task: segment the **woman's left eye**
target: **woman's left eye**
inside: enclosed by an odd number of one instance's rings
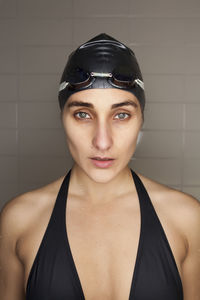
[[[123,116],[121,115],[127,115],[129,118],[130,114],[126,113],[120,113],[116,115],[121,116],[119,115]],[[127,118],[123,118],[121,119],[126,119]],[[119,118],[120,120],[121,118],[122,117]]]

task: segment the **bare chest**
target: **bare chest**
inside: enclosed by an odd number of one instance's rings
[[[67,211],[66,226],[67,236],[73,258],[78,276],[86,299],[89,300],[98,300],[102,299],[109,300],[113,299],[120,300],[129,299],[130,290],[134,273],[140,235],[140,231],[141,221],[139,204],[135,200],[135,205],[122,206],[118,205],[114,206],[97,207],[92,209],[87,209],[83,207],[77,208],[68,205]],[[19,241],[18,247],[20,257],[24,264],[25,275],[24,286],[24,290],[26,288],[28,277],[50,217],[51,210],[45,212],[38,223],[31,226]],[[168,227],[163,218],[163,225],[175,257],[179,270],[181,270],[181,263],[182,251],[181,247],[177,247],[177,239],[180,238],[173,229]]]

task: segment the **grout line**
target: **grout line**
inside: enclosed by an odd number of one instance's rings
[[[182,133],[181,131],[182,144],[180,158],[181,156],[181,190],[183,190],[184,182],[184,168],[185,152],[185,104],[182,104]]]
[[[200,18],[200,14],[192,16],[185,15],[179,16],[181,15],[173,15],[175,16],[169,15],[153,15],[149,14],[145,15],[139,14],[93,14],[88,14],[78,16],[74,16],[74,4],[72,0],[72,7],[73,15],[67,16],[56,16],[58,17],[52,16],[53,17],[48,16],[44,17],[45,16],[28,16],[30,15],[22,16],[21,14],[20,19],[23,20],[35,20],[54,21],[67,20],[76,19],[74,20],[81,19],[92,19],[97,18],[102,19],[111,18],[115,19],[116,18],[127,18],[132,19],[130,18],[137,19],[150,19],[173,20],[171,19],[178,20],[191,20],[196,19],[198,20]],[[0,16],[0,20],[12,20],[16,18],[14,17],[6,17]]]
[[[72,24],[71,22],[72,30],[72,47],[74,47],[74,41],[75,43],[74,38],[74,29],[75,31],[74,27],[75,29],[74,22],[75,18],[75,14],[74,10],[75,10],[74,0],[72,0]],[[72,51],[74,50],[73,48]],[[64,69],[64,66],[63,67]]]
[[[16,44],[17,52],[17,92],[16,115],[16,121],[17,129],[16,133],[17,145],[17,158],[18,176],[17,180],[18,188],[18,193],[20,190],[20,160],[19,156],[20,152],[19,137],[19,112],[20,94],[20,54],[20,37],[19,33],[20,28],[19,23],[19,0],[17,0],[16,3],[16,12],[17,30],[17,40]]]

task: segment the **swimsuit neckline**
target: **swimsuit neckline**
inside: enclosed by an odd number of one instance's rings
[[[67,231],[67,220],[66,216],[67,208],[67,203],[69,186],[71,174],[71,169],[69,173],[69,174],[67,190],[66,191],[65,203],[63,216],[64,240],[66,246],[67,252],[67,254],[69,258],[71,268],[76,282],[74,284],[78,290],[80,299],[86,300],[83,290],[83,288],[81,282],[72,252]],[[139,203],[140,219],[140,224],[139,237],[137,245],[137,249],[135,263],[134,268],[132,273],[131,284],[130,288],[129,289],[129,295],[128,299],[130,300],[133,296],[132,294],[133,294],[135,283],[137,275],[137,271],[139,267],[139,264],[141,255],[143,238],[143,233],[142,235],[144,225],[143,222],[144,221],[142,217],[141,197],[138,186],[136,183],[137,177],[138,177],[136,173],[131,169],[130,169],[137,193]]]

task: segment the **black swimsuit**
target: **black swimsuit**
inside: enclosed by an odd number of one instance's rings
[[[66,212],[68,191],[71,169],[70,169],[64,179],[61,186],[47,227],[35,258],[28,278],[26,290],[26,300],[84,300],[85,298],[81,284],[71,251],[67,235],[66,224]],[[146,190],[138,175],[130,168],[137,191],[140,204],[141,224],[140,235],[135,265],[130,289],[129,300],[183,300],[183,290],[181,280],[173,254],[162,226],[156,213]]]

